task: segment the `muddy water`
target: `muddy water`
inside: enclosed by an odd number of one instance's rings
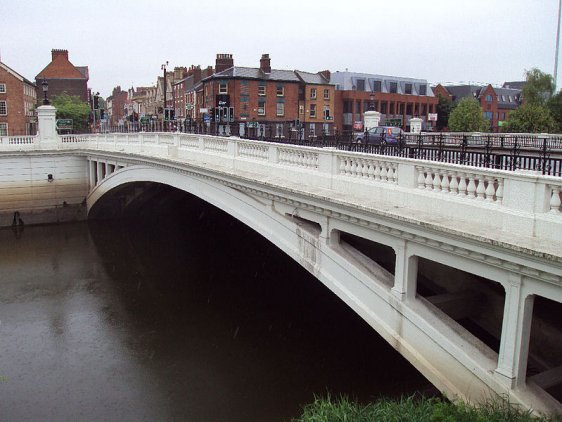
[[[313,400],[314,394],[346,394],[365,401],[381,395],[394,396],[428,389],[428,382],[332,293],[263,238],[219,212],[190,203],[189,209],[178,208],[171,215],[146,215],[127,224],[105,222],[26,227],[21,232],[0,229],[0,420],[104,420],[283,421],[298,416],[302,405]]]

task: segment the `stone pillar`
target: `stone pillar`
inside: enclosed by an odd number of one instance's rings
[[[420,118],[411,118],[410,121],[410,132],[413,133],[417,133],[415,134],[421,133],[422,127],[422,119]]]
[[[405,240],[403,243],[395,247],[394,248],[396,255],[394,285],[391,290],[392,294],[401,300],[408,299],[414,299],[416,294],[418,265],[418,257],[410,254],[408,250],[408,244]]]
[[[90,190],[92,190],[96,185],[96,165],[94,161],[90,160],[88,161],[89,165],[89,178]]]
[[[500,346],[498,357],[498,365],[496,370],[496,374],[500,381],[510,388],[524,384],[526,376],[526,370],[533,310],[534,296],[523,296],[522,276],[513,274],[509,278],[506,288],[506,292]]]
[[[381,113],[380,113],[376,111],[366,111],[364,114],[364,130],[367,130],[374,127],[378,127],[381,117]]]
[[[49,105],[44,105],[37,108],[38,122],[38,134],[39,144],[43,148],[56,148],[59,142],[59,137],[56,130],[56,108]]]

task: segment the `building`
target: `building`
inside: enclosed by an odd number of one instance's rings
[[[501,127],[507,119],[510,112],[520,106],[522,102],[521,93],[521,89],[512,88],[508,87],[520,83],[516,82],[505,83],[503,88],[496,88],[489,84],[485,86],[472,85],[468,84],[454,85],[449,85],[445,86],[438,84],[434,89],[435,95],[441,95],[449,99],[455,103],[464,98],[473,98],[478,101],[483,111],[484,117],[490,121],[490,129],[495,132],[499,131]]]
[[[277,70],[271,68],[271,60],[268,54],[262,54],[259,68],[234,66],[232,54],[217,54],[215,72],[212,76],[203,79],[200,94],[200,117],[207,125],[213,120],[219,127],[219,131],[229,132],[234,125],[233,130],[241,135],[276,137],[298,137],[314,138],[324,133],[329,134],[333,132],[334,88],[325,72],[311,73],[294,70]]]
[[[44,79],[49,83],[49,99],[58,95],[65,94],[79,97],[83,102],[89,102],[88,89],[87,85],[89,78],[88,66],[75,67],[69,60],[68,50],[52,49],[52,61],[36,76],[37,96],[42,98],[41,84]]]
[[[198,66],[192,65],[187,71],[186,76],[183,78],[174,82],[173,87],[173,92],[175,116],[176,120],[187,120],[191,122],[195,121],[196,117],[198,103],[197,102],[196,93],[198,88],[202,88],[201,80],[210,76],[214,73],[212,66],[208,66],[205,70]]]
[[[111,126],[115,126],[122,122],[125,116],[125,105],[127,101],[128,96],[127,92],[122,90],[120,86],[118,86],[113,89],[111,96],[106,99],[108,118]]]
[[[37,120],[34,109],[37,102],[37,93],[35,84],[24,77],[0,61],[0,136],[28,135],[36,133],[37,124]]]
[[[331,74],[330,83],[334,84],[336,89],[335,114],[335,124],[338,130],[342,131],[355,130],[363,130],[363,116],[365,111],[374,110],[381,113],[381,125],[397,126],[407,130],[409,126],[409,118],[418,117],[422,119],[422,127],[427,130],[431,128],[432,123],[429,119],[429,115],[435,113],[438,100],[426,80],[382,75],[339,71]]]

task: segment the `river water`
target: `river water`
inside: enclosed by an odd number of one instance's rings
[[[302,406],[328,391],[333,395],[345,394],[365,402],[381,395],[396,396],[429,389],[427,381],[336,296],[266,240],[219,211],[190,199],[164,214],[151,210],[126,223],[108,221],[44,226],[26,226],[23,231],[0,230],[0,420],[15,421],[93,420],[282,421],[299,416]]]

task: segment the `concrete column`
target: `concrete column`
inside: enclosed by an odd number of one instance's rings
[[[364,114],[364,129],[367,130],[373,127],[378,127],[381,117],[381,113],[380,113],[376,111],[366,111]]]
[[[420,118],[411,118],[410,121],[410,132],[413,133],[421,133],[422,125],[422,119]]]
[[[96,164],[96,172],[97,180],[97,184],[101,183],[101,182],[103,179],[102,167],[103,163],[96,161],[95,166]]]
[[[59,142],[59,137],[56,130],[56,108],[49,105],[44,105],[37,108],[38,122],[38,134],[39,144],[44,148],[51,148],[56,147]]]
[[[96,165],[94,161],[90,160],[89,161],[89,187],[91,191],[96,185]]]
[[[500,347],[496,372],[497,378],[510,388],[524,384],[525,380],[534,300],[534,296],[524,296],[522,290],[522,275],[510,274],[506,291]]]
[[[418,257],[412,255],[408,251],[408,242],[404,241],[401,245],[394,247],[396,254],[394,285],[391,290],[392,294],[401,300],[410,299],[414,299],[416,294],[418,265]]]

